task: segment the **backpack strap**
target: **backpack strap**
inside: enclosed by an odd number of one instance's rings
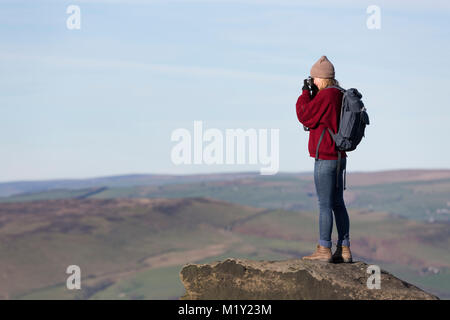
[[[331,129],[329,128],[327,128],[330,134],[334,141],[335,141],[335,135]]]
[[[338,151],[338,159],[337,168],[336,185],[336,189],[338,189],[339,185],[339,175],[340,169],[341,157],[341,153],[342,152]]]
[[[344,95],[347,90],[339,86],[329,86],[324,89],[335,88],[337,89],[340,90]],[[343,113],[343,105],[344,101],[342,99],[341,109],[340,118],[340,122],[338,124],[338,128],[342,119]],[[332,133],[333,139],[334,137]],[[331,134],[331,131],[330,132]]]
[[[340,165],[342,157],[341,155],[341,151],[338,151],[338,157],[337,172],[337,176],[336,189],[338,189],[339,183],[339,181]],[[342,171],[344,172],[343,183],[343,190],[346,190],[346,168]]]
[[[326,128],[324,128],[319,139],[318,146],[317,144],[316,151],[315,160],[319,159],[318,158],[319,147],[322,140],[325,132],[326,130]]]
[[[338,188],[339,184],[339,178],[340,166],[342,155],[341,156],[341,151],[338,150],[338,157],[337,170],[336,185],[336,189]],[[330,134],[333,139],[334,141],[335,139],[335,135],[332,131],[331,129],[327,128]],[[344,168],[344,181],[343,188],[345,191],[345,177],[346,171]],[[316,155],[317,157],[317,154]]]
[[[340,165],[342,156],[341,155],[341,151],[338,150],[338,156],[337,173],[336,184],[336,188],[338,188],[339,184],[339,177]],[[343,93],[347,92],[346,91],[345,89],[339,86],[330,86],[324,89],[332,88],[335,88],[339,90]],[[346,169],[344,169],[344,173],[343,190],[346,190]],[[328,127],[328,130],[334,141],[335,141],[335,135]],[[340,119],[340,123],[342,120],[343,112],[342,108],[343,106],[341,104],[341,110]],[[339,122],[338,127],[340,124]]]
[[[346,167],[344,170],[344,181],[343,179],[344,183],[343,190],[346,190]]]
[[[333,140],[335,141],[335,135],[332,130],[328,128],[324,128],[319,139],[318,146],[317,144],[315,157],[316,161],[318,159],[318,155],[319,147],[325,133],[326,129],[328,129],[329,132]],[[341,160],[342,156],[341,151],[338,150],[338,161],[337,166],[336,185],[336,189],[338,189],[339,185],[339,176]],[[344,169],[344,173],[343,190],[346,190],[346,169]],[[345,89],[342,88],[338,86],[331,86],[324,89],[332,88],[336,88],[340,90],[342,91],[340,92],[345,92]],[[342,109],[341,111],[341,120],[342,118]]]
[[[323,89],[335,88],[341,91],[341,92],[345,92],[347,90],[339,86],[329,86]]]

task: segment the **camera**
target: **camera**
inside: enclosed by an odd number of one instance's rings
[[[314,95],[315,92],[317,87],[315,86],[314,82],[314,78],[313,78],[310,76],[309,76],[306,81],[311,90]],[[303,125],[304,132],[305,131],[309,131],[311,130],[307,127]]]
[[[306,81],[308,86],[309,86],[312,97],[314,97],[318,92],[319,91],[317,86],[314,83],[314,78],[310,76],[306,79]]]

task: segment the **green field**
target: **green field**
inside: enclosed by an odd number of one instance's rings
[[[317,210],[318,206],[313,182],[302,179],[294,175],[284,175],[277,177],[254,176],[228,181],[212,181],[151,186],[111,187],[70,190],[53,190],[9,197],[0,198],[0,202],[16,202],[51,199],[66,199],[87,198],[98,199],[121,198],[179,198],[202,197],[213,198],[239,204],[271,209],[302,210]],[[365,186],[348,186],[345,192],[353,195],[346,202],[348,209],[361,209],[388,212],[394,215],[416,220],[427,221],[450,221],[450,179],[441,179],[428,181],[414,181],[377,184]]]

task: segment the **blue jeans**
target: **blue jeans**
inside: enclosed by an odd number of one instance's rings
[[[314,179],[319,205],[320,212],[319,219],[319,244],[328,248],[332,247],[331,237],[333,225],[333,217],[332,210],[334,213],[338,235],[337,245],[350,246],[349,235],[349,218],[343,197],[343,172],[346,167],[346,159],[344,156],[341,161],[339,176],[339,188],[336,187],[337,164],[338,160],[325,160],[319,159],[315,160],[314,171]]]

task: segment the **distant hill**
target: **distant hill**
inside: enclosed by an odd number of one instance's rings
[[[99,291],[104,290],[121,279],[135,276],[141,272],[213,256],[224,252],[236,241],[235,237],[230,237],[225,230],[234,222],[258,213],[262,210],[233,205],[214,200],[204,199],[181,199],[177,200],[155,199],[120,199],[97,200],[90,199],[74,200],[50,200],[20,203],[10,203],[0,204],[0,273],[1,279],[0,298],[14,298],[27,295],[43,298],[92,298]],[[77,265],[81,268],[85,290],[80,292],[65,289],[66,276],[65,271],[69,265]],[[164,292],[150,288],[146,298],[165,296]],[[181,287],[176,278],[172,282],[168,279],[168,290],[173,290],[171,282]]]
[[[201,263],[230,257],[256,259],[291,259],[310,253],[316,240],[318,205],[312,173],[282,173],[272,176],[262,176],[257,173],[175,176],[153,175],[131,175],[90,179],[1,183],[0,192],[12,195],[0,197],[0,298],[139,299],[177,298],[184,292],[178,276],[181,267],[185,262]],[[450,257],[448,253],[450,242],[450,170],[396,170],[380,172],[356,172],[347,174],[347,189],[344,196],[351,218],[351,232],[354,256],[379,265],[398,276],[443,298],[450,298]],[[77,292],[65,290],[65,268],[72,263],[82,267],[84,289]]]
[[[421,169],[401,169],[397,170],[391,170],[372,172],[348,172],[347,174],[349,186],[364,186],[382,184],[404,182],[423,182],[450,179],[450,169],[429,169],[425,170]],[[313,176],[307,174],[303,179],[309,180],[313,180]]]
[[[5,197],[27,193],[34,193],[57,189],[62,190],[82,189],[103,187],[114,188],[142,186],[148,186],[202,182],[217,181],[231,181],[239,179],[252,178],[260,176],[258,172],[244,172],[240,173],[195,174],[187,175],[136,174],[82,179],[64,179],[58,180],[24,181],[6,182],[0,183],[0,197]],[[397,182],[418,181],[427,181],[445,179],[450,179],[450,169],[436,170],[406,170],[393,170],[374,172],[347,172],[348,185],[355,186],[381,184]],[[300,173],[280,173],[275,176],[280,177],[285,177],[298,178],[303,180],[312,181],[313,177],[312,172],[304,172]]]
[[[298,258],[312,251],[316,242],[317,230],[317,211],[300,210],[296,211],[257,208],[206,198],[160,199],[102,199],[82,198],[0,203],[0,298],[45,299],[175,299],[185,293],[178,274],[185,263],[206,263],[231,257],[258,260],[280,260]],[[377,264],[405,280],[443,298],[450,298],[450,258],[448,250],[450,239],[448,222],[429,223],[394,217],[384,211],[350,210],[353,250],[355,258]],[[79,265],[82,273],[82,290],[68,291],[65,286],[67,265]]]
[[[176,183],[190,183],[198,181],[225,180],[257,175],[257,173],[235,173],[229,174],[225,173],[223,174],[183,175],[138,174],[128,175],[121,175],[105,177],[81,179],[67,179],[53,180],[31,181],[24,181],[6,182],[0,183],[0,197],[6,197],[19,194],[40,192],[57,189],[80,189],[104,187],[124,187],[141,186],[162,185]]]
[[[99,180],[104,184],[109,180],[109,187],[99,184],[84,188],[65,189],[48,186],[48,190],[31,192],[0,198],[0,202],[15,202],[56,199],[78,199],[85,198],[100,199],[123,198],[177,198],[206,197],[260,208],[294,210],[317,210],[317,198],[312,174],[304,174],[284,173],[273,176],[264,176],[254,173],[242,173],[239,174],[203,175],[160,177],[147,176],[115,178]],[[348,208],[387,212],[394,215],[416,220],[429,221],[450,221],[450,170],[399,170],[393,171],[366,173],[357,172],[347,174],[347,188],[343,194]]]

